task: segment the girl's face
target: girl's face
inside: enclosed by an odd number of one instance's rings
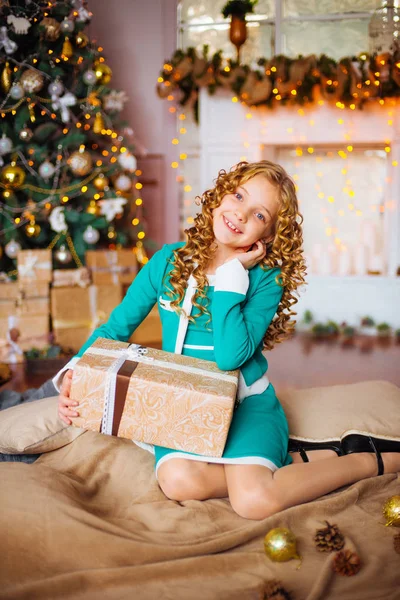
[[[262,175],[258,174],[239,186],[235,192],[224,196],[220,205],[213,212],[213,230],[217,243],[236,249],[241,248],[245,251],[251,248],[253,244],[259,240],[269,241],[272,236],[273,225],[278,208],[278,190]]]

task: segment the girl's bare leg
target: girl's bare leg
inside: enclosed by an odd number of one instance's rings
[[[173,500],[182,501],[191,499],[196,500],[203,500],[213,498],[224,498],[228,496],[228,492],[225,475],[224,465],[220,464],[212,464],[188,459],[174,458],[166,461],[159,466],[157,475],[159,484],[162,490],[167,497]]]

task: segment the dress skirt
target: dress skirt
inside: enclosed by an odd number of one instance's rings
[[[263,393],[246,397],[238,406],[234,412],[223,455],[219,458],[184,452],[159,446],[154,446],[156,475],[160,465],[173,458],[182,458],[210,463],[233,464],[252,464],[263,465],[273,471],[292,462],[292,458],[288,453],[288,444],[289,434],[287,420],[283,409],[276,395],[273,385],[270,383],[268,387]]]

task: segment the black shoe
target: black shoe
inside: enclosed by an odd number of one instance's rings
[[[375,453],[378,465],[378,475],[384,475],[384,466],[381,454],[381,452],[400,452],[400,441],[395,441],[377,438],[371,436],[359,434],[350,434],[344,436],[341,441],[341,445],[344,453],[346,454],[366,452],[373,452]]]
[[[303,462],[309,462],[308,455],[307,457],[306,451],[320,450],[325,449],[334,450],[338,456],[343,456],[343,451],[339,440],[335,440],[324,442],[308,442],[300,440],[289,439],[288,452],[298,452],[302,458]]]

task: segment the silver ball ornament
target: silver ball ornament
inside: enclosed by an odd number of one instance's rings
[[[87,70],[83,75],[83,81],[88,85],[94,85],[97,81],[96,73],[92,70]]]
[[[57,96],[61,96],[64,90],[64,86],[62,82],[58,80],[54,81],[55,82],[50,83],[48,87],[48,91],[51,96],[55,95]]]
[[[30,128],[26,127],[22,128],[19,133],[19,137],[22,141],[26,142],[28,142],[32,139],[33,135],[33,131]]]
[[[55,251],[55,257],[57,261],[63,264],[67,264],[72,260],[72,256],[70,252],[63,243],[58,250]]]
[[[5,247],[5,251],[6,255],[10,258],[16,258],[18,253],[21,249],[21,245],[16,241],[15,240],[11,240]]]
[[[62,32],[65,33],[69,33],[73,32],[75,28],[75,24],[73,20],[66,18],[64,18],[64,19],[61,23],[60,27]]]
[[[100,235],[97,229],[96,229],[89,225],[85,231],[84,230],[83,237],[84,241],[88,244],[96,244],[99,239]]]
[[[0,156],[11,152],[13,146],[12,141],[10,138],[8,138],[4,133],[1,139],[0,137]]]
[[[55,169],[54,165],[49,161],[45,160],[40,166],[38,170],[41,177],[46,180],[50,178],[54,175]]]
[[[115,189],[120,191],[125,192],[130,190],[132,186],[132,178],[127,175],[123,173],[121,173],[115,178],[114,183],[114,187]]]
[[[22,98],[25,94],[25,91],[22,85],[18,83],[14,83],[16,84],[13,84],[10,91],[10,95],[12,99],[18,100]]]

